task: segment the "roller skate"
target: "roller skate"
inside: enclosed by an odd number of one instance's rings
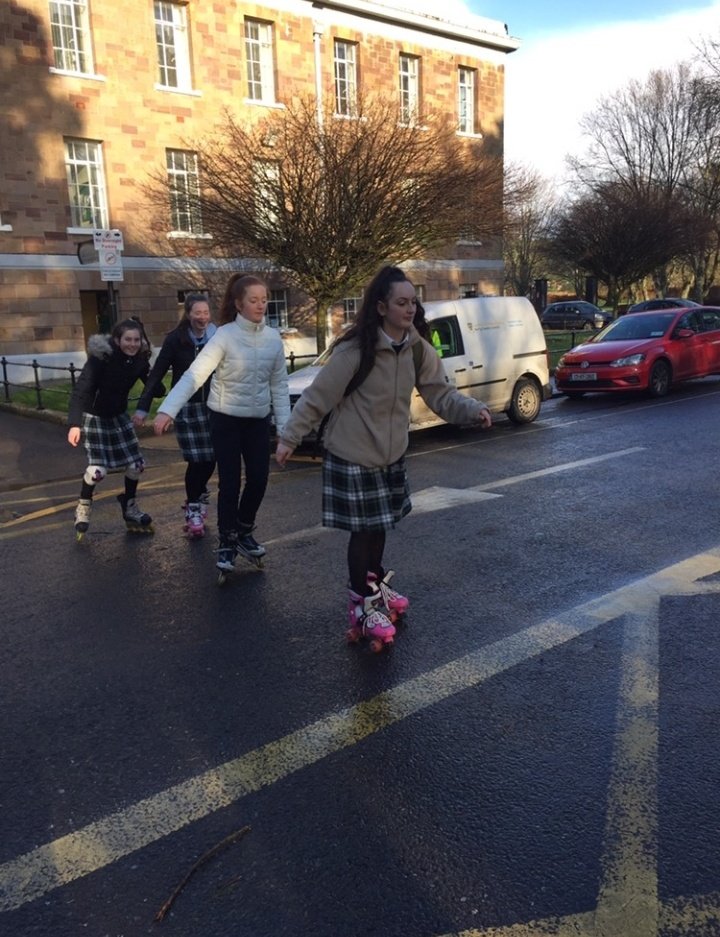
[[[350,626],[346,634],[349,643],[357,643],[363,638],[368,639],[370,650],[375,653],[382,651],[385,646],[389,646],[394,643],[395,627],[391,620],[378,608],[382,603],[382,597],[377,587],[372,586],[375,590],[371,596],[360,596],[350,588],[348,595],[348,610]]]
[[[263,558],[266,553],[266,549],[260,544],[255,539],[252,535],[254,528],[252,525],[240,525],[237,541],[237,553],[247,559],[258,568],[262,568],[263,564]]]
[[[183,529],[189,539],[198,539],[203,537],[205,533],[204,518],[200,503],[196,502],[187,503],[184,505],[185,517],[185,521]]]
[[[92,509],[92,501],[89,499],[81,498],[78,502],[75,513],[75,519],[74,524],[76,535],[78,541],[82,540],[89,527],[89,523]]]
[[[391,622],[395,623],[399,619],[404,616],[409,607],[409,599],[390,588],[389,584],[394,574],[394,570],[389,570],[384,573],[383,578],[379,578],[375,573],[368,572],[367,579],[368,584],[378,589],[382,598],[382,603],[387,612]]]
[[[233,571],[235,567],[235,560],[237,553],[237,536],[234,532],[229,534],[221,534],[217,551],[217,555],[216,566],[218,570],[218,585],[222,585],[226,582],[228,573]]]
[[[154,531],[152,524],[152,518],[148,514],[141,511],[135,498],[130,498],[125,494],[118,494],[117,499],[121,507],[123,516],[128,531],[132,533],[152,534]]]

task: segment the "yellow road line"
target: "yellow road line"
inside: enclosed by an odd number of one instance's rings
[[[654,605],[657,596],[688,591],[695,579],[720,571],[720,548],[671,566],[636,582],[475,651],[410,680],[357,705],[341,710],[261,747],[35,849],[0,866],[0,911],[15,909],[57,888],[95,871],[234,802],[402,720],[536,656],[557,647],[621,615],[643,611]]]

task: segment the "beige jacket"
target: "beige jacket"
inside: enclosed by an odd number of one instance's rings
[[[317,429],[324,416],[332,411],[324,432],[323,445],[334,455],[347,461],[367,467],[383,467],[397,461],[407,450],[410,403],[416,375],[411,344],[423,341],[416,330],[411,328],[407,341],[397,353],[383,330],[379,329],[374,368],[360,386],[345,398],[344,391],[360,364],[360,347],[354,340],[339,343],[311,384],[303,392],[281,434],[282,442],[294,448],[313,430]],[[426,404],[447,422],[462,424],[476,421],[485,405],[461,394],[447,382],[443,366],[435,349],[428,342],[423,342],[423,354],[419,371],[417,388]]]

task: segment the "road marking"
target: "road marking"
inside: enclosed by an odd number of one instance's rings
[[[451,932],[441,937],[628,937],[654,937],[667,932],[686,937],[714,933],[720,910],[720,893],[678,898],[664,904],[659,901],[657,877],[659,713],[659,623],[660,599],[665,595],[689,596],[720,592],[720,581],[696,582],[703,576],[711,575],[713,570],[700,571],[708,556],[699,555],[689,562],[700,561],[683,586],[682,575],[678,577],[682,564],[664,571],[658,580],[659,591],[653,596],[650,577],[645,580],[634,609],[628,609],[624,623],[615,739],[608,792],[601,881],[595,910],[563,917],[556,916],[507,926]]]
[[[363,702],[334,713],[259,748],[30,851],[0,866],[0,911],[13,910],[75,880],[84,877],[252,793],[359,742],[373,734],[462,691],[482,684],[489,679],[623,615],[647,615],[663,595],[720,591],[720,584],[693,585],[696,579],[720,572],[720,547],[671,566],[438,667]],[[488,931],[484,934],[527,935],[534,933],[573,933],[566,931],[528,930],[529,924],[523,929]],[[633,849],[622,848],[618,859],[610,855],[608,883]],[[635,685],[629,677],[627,700],[634,700]],[[571,919],[557,919],[555,925],[565,927]],[[633,658],[630,650],[628,672],[633,673]],[[586,920],[583,916],[572,918],[574,924]]]

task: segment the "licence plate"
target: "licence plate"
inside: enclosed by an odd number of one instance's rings
[[[597,374],[594,372],[577,372],[570,375],[570,381],[597,381]]]

